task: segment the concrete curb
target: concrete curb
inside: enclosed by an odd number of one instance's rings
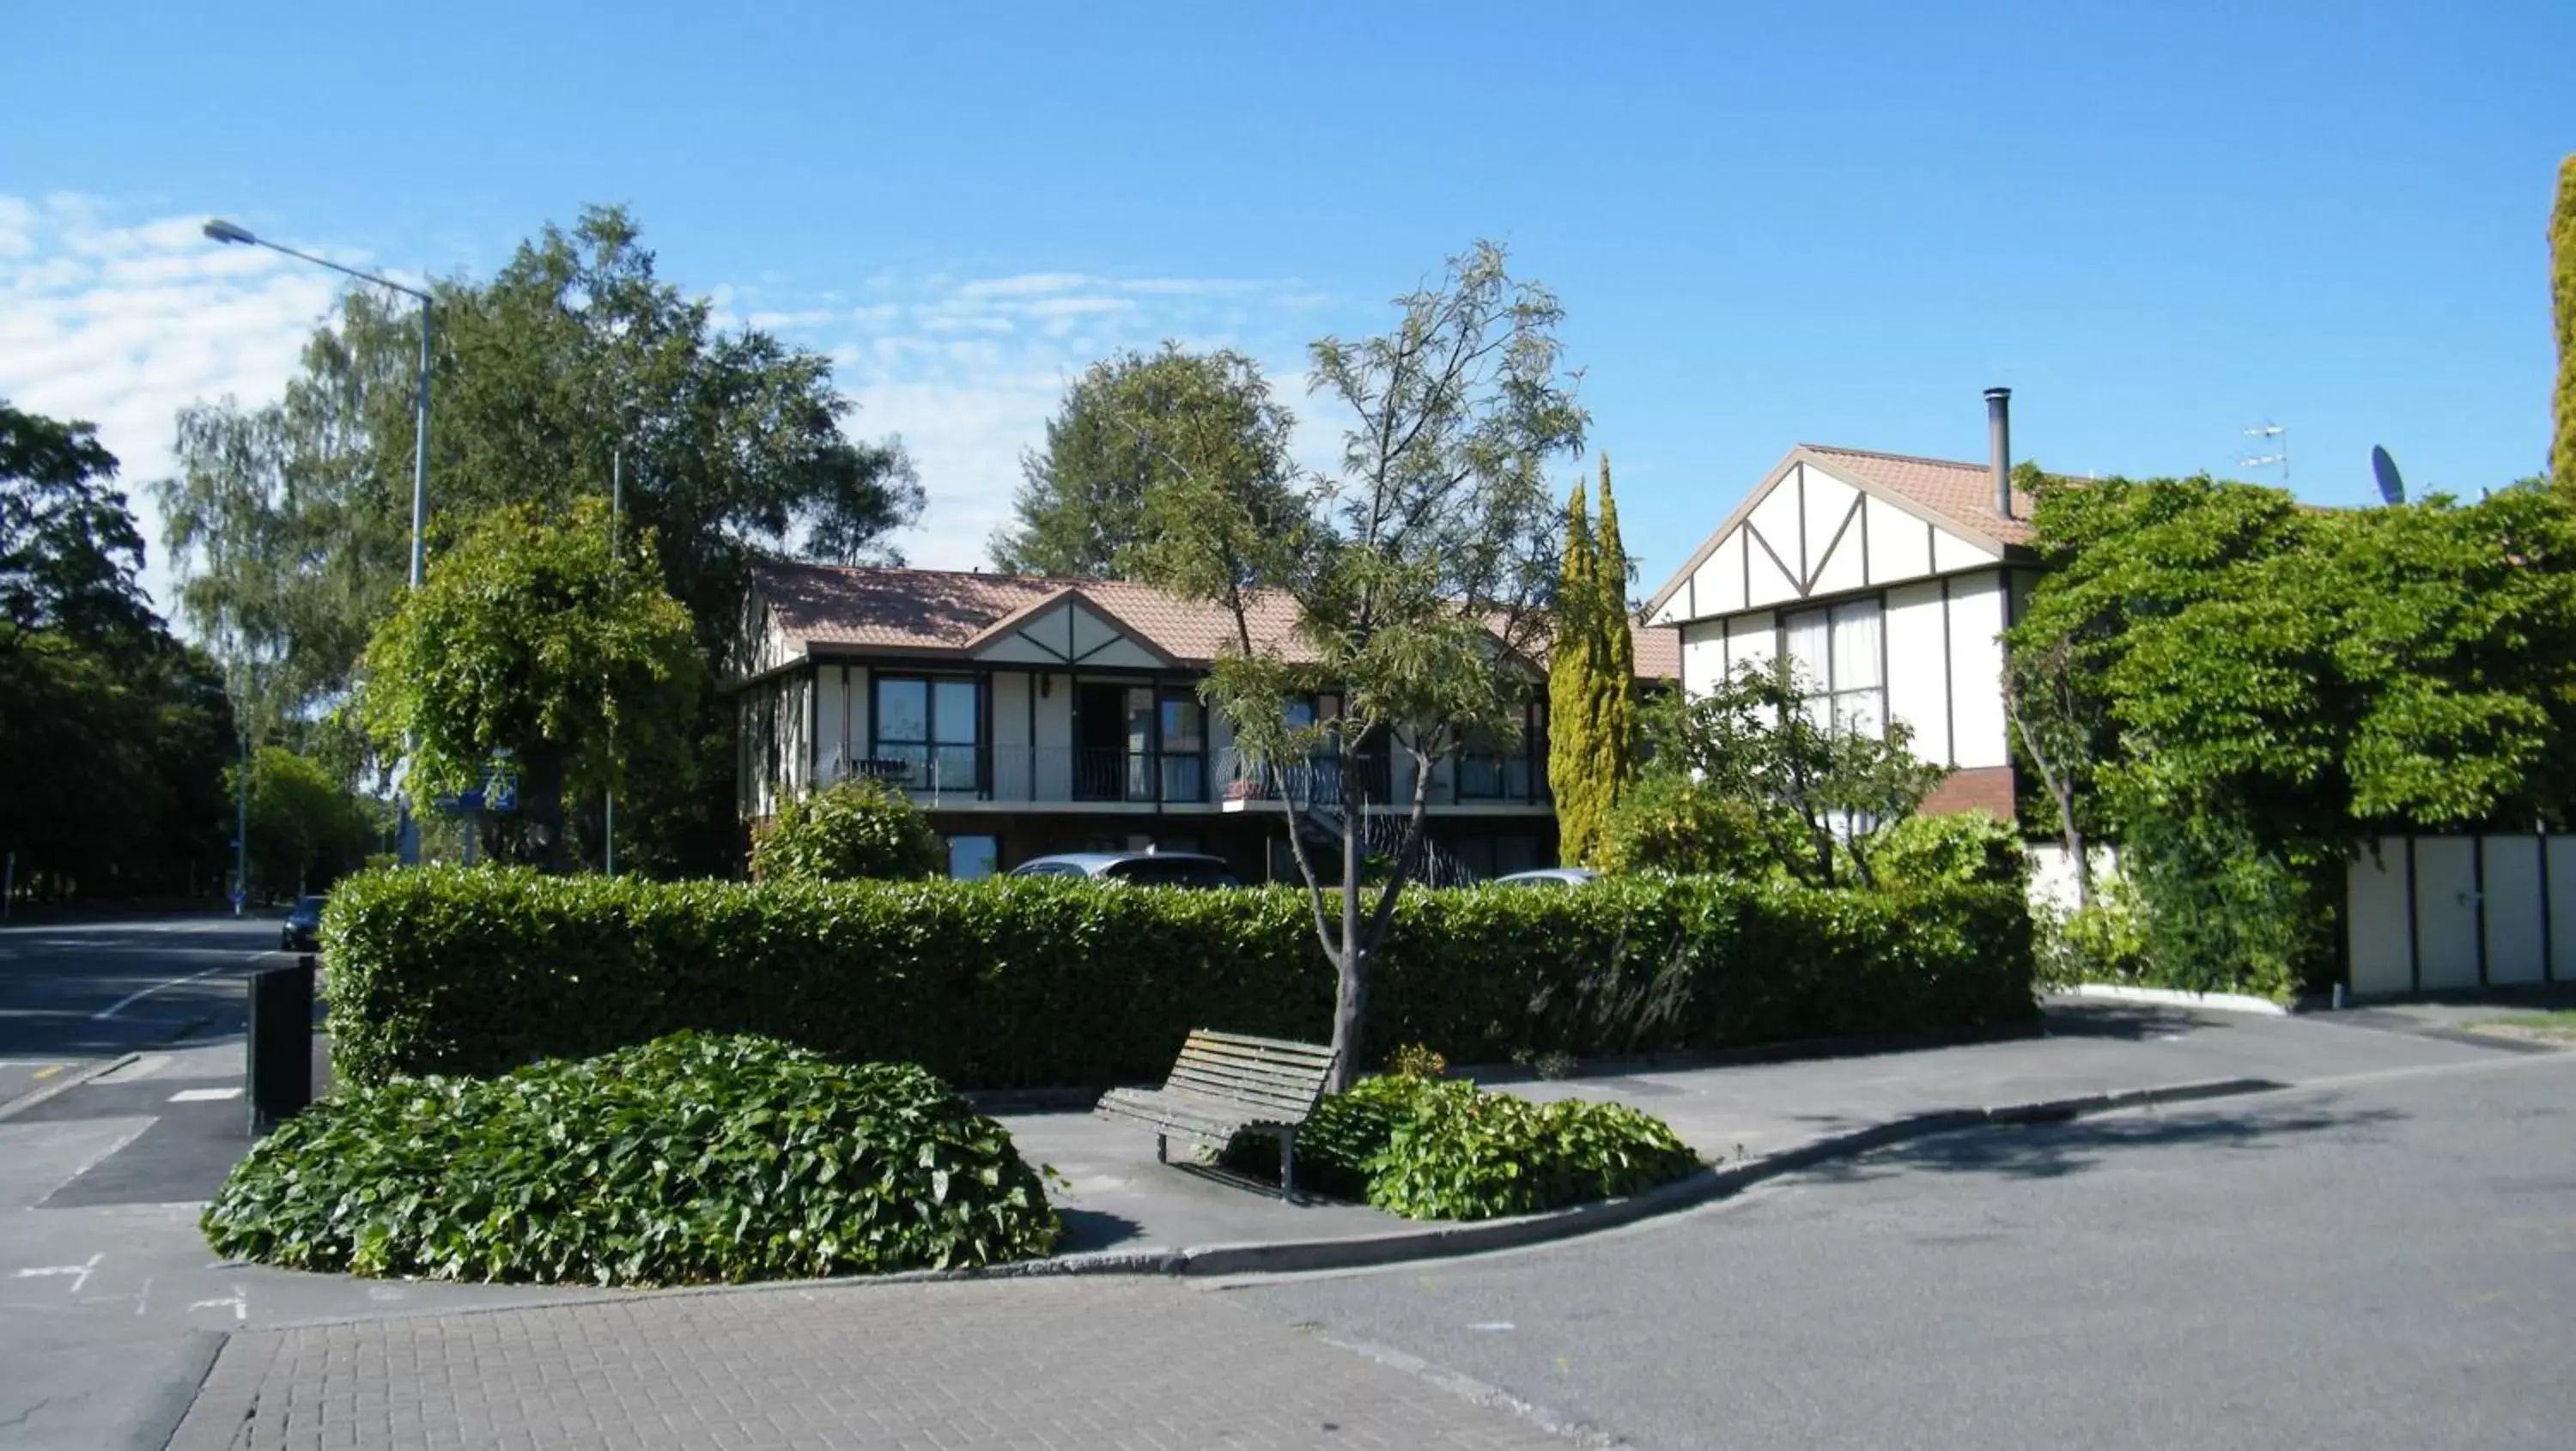
[[[172,1443],[189,1410],[197,1401],[216,1362],[230,1337],[229,1331],[189,1330],[171,1372],[162,1379],[120,1427],[116,1444],[132,1451],[163,1451]]]
[[[0,1120],[5,1120],[140,1059],[140,1050],[95,1062],[44,1086],[0,1105]]]
[[[553,1299],[509,1305],[418,1307],[371,1315],[342,1315],[276,1322],[267,1330],[466,1314],[482,1314],[664,1297],[786,1293],[852,1287],[1095,1275],[1236,1276],[1355,1269],[1476,1254],[1569,1239],[1691,1209],[1783,1175],[1908,1140],[1980,1127],[2049,1123],[2144,1107],[2280,1091],[2297,1085],[2266,1079],[2232,1077],[1983,1108],[1932,1111],[1821,1137],[1792,1149],[1700,1171],[1640,1195],[1508,1219],[1412,1226],[1385,1234],[1354,1238],[1260,1242],[1132,1251],[1100,1251],[958,1270],[927,1270],[815,1279],[632,1290],[581,1289]]]
[[[2056,990],[2065,995],[2083,998],[2133,1002],[2271,1016],[2288,1016],[2299,1010],[2294,1007],[2256,996],[2228,993],[2202,993],[2184,990],[2109,984],[2087,983]]]

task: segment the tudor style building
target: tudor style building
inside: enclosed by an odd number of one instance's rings
[[[1647,604],[1648,622],[1678,632],[1682,688],[1703,693],[1736,667],[1789,657],[1815,685],[1810,709],[1860,730],[1879,731],[1890,718],[1909,724],[1918,756],[1954,769],[1924,809],[1937,812],[1984,808],[2010,821],[2015,790],[2002,688],[2002,632],[2014,621],[2037,573],[2028,496],[2009,488],[2009,390],[1989,389],[1990,459],[1972,464],[1813,445],[1794,446]]]
[[[747,821],[769,817],[784,798],[861,771],[897,783],[920,804],[949,845],[952,875],[977,877],[1053,851],[1148,849],[1205,851],[1227,858],[1246,881],[1291,876],[1278,783],[1237,761],[1227,721],[1201,704],[1197,685],[1235,631],[1232,614],[1133,583],[886,568],[772,564],[755,569],[734,681],[741,719],[737,809]],[[1431,843],[1471,872],[1486,876],[1555,862],[1555,820],[1546,780],[1545,691],[1535,690],[1522,740],[1506,751],[1468,749],[1438,763],[1428,789]],[[1413,786],[1408,758],[1399,750],[1380,759],[1366,795],[1386,812],[1406,810]],[[1681,669],[1673,631],[1636,631],[1640,680],[1672,679]],[[1293,611],[1285,598],[1259,601],[1251,620],[1257,644],[1294,654]],[[1308,719],[1332,719],[1340,702],[1328,692],[1296,705]]]

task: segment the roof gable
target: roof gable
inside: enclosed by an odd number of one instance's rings
[[[2029,542],[2028,497],[2016,491],[2015,517],[1995,515],[1990,506],[1991,472],[1984,466],[1803,444],[1792,448],[1647,603],[1646,618],[1658,625],[1770,607],[1802,599],[1965,569],[2000,560]]]
[[[1070,586],[1000,618],[961,646],[979,660],[1044,665],[1149,668],[1169,668],[1177,663],[1169,653],[1086,595],[1084,588]]]

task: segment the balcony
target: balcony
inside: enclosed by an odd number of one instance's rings
[[[953,745],[881,747],[878,757],[853,762],[851,772],[887,781],[929,808],[1002,810],[1017,807],[1093,807],[1121,811],[1216,807],[1238,811],[1253,803],[1339,804],[1344,800],[1343,763],[1330,758],[1292,765],[1254,766],[1230,750],[1149,752],[1095,748]],[[1427,799],[1434,806],[1531,807],[1549,802],[1543,774],[1528,758],[1470,756],[1443,763]],[[1410,802],[1410,772],[1381,753],[1357,758],[1354,795],[1373,807],[1403,807]]]

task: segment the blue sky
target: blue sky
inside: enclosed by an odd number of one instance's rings
[[[23,405],[98,418],[138,486],[166,462],[170,411],[193,396],[274,394],[333,286],[328,276],[194,237],[205,215],[386,269],[487,272],[536,226],[598,200],[632,205],[670,278],[837,357],[863,433],[902,432],[920,459],[932,506],[904,547],[916,563],[974,563],[1062,382],[1100,353],[1169,336],[1249,350],[1298,398],[1305,340],[1383,326],[1387,301],[1478,235],[1509,243],[1517,269],[1560,293],[1597,445],[1612,453],[1642,594],[1660,582],[1782,451],[1799,440],[1976,459],[1986,385],[2014,387],[2017,451],[2064,472],[2232,472],[2254,422],[2289,425],[2293,487],[2322,502],[2369,498],[2368,447],[2387,444],[2415,484],[2471,491],[2538,471],[2546,448],[2551,367],[2543,229],[2557,159],[2576,148],[2576,8],[2562,5],[1402,6],[708,6],[643,3],[536,7],[25,6],[11,18],[11,85],[0,93],[0,390]],[[1305,440],[1316,463],[1329,456],[1328,417]]]

